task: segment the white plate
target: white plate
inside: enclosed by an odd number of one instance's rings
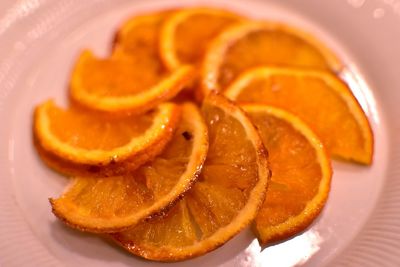
[[[398,136],[400,127],[400,0],[302,1],[297,0],[283,1],[192,1],[185,1],[185,5],[215,5],[230,8],[254,17],[276,19],[295,24],[317,35],[336,51],[344,60],[350,71],[346,77],[368,115],[375,134],[375,154],[374,163],[371,168],[335,162],[332,189],[327,206],[314,224],[301,234],[285,242],[262,249],[249,231],[244,231],[221,248],[204,256],[172,266],[342,266],[400,266],[400,141]],[[38,158],[32,145],[31,128],[33,107],[48,98],[56,98],[59,103],[64,102],[69,75],[74,60],[81,49],[90,48],[100,55],[106,55],[116,28],[127,16],[148,10],[179,5],[173,1],[135,1],[123,0],[111,1],[95,0],[91,1],[69,0],[48,1],[44,0],[1,0],[0,7],[0,205],[0,266],[153,266],[157,264],[136,258],[94,236],[69,229],[57,221],[51,213],[47,197],[59,195],[67,181],[44,166]]]

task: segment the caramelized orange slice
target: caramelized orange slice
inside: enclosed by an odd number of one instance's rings
[[[142,164],[152,159],[162,151],[172,137],[174,131],[178,124],[180,116],[180,110],[177,105],[170,103],[162,104],[154,111],[138,116],[113,116],[92,111],[73,106],[66,110],[59,108],[51,101],[47,101],[36,108],[34,120],[34,134],[40,153],[51,166],[63,173],[71,174],[96,174],[109,175],[123,172],[137,168]]]
[[[215,95],[210,95],[203,104],[202,112],[208,126],[210,145],[206,161],[198,181],[185,197],[164,215],[142,223],[126,231],[112,235],[115,241],[130,252],[148,259],[160,261],[177,261],[201,255],[222,245],[230,239],[254,219],[261,204],[262,204],[270,175],[265,151],[257,131],[242,110],[222,97]]]
[[[269,106],[261,105],[243,105],[244,110],[249,114],[252,121],[259,130],[263,141],[269,152],[272,175],[266,198],[255,220],[254,227],[258,237],[262,243],[269,243],[290,237],[298,233],[311,224],[321,211],[328,197],[332,172],[329,158],[317,136],[309,129],[307,125],[298,118],[286,111]]]
[[[191,84],[194,78],[194,69],[189,66],[182,66],[171,73],[164,67],[158,54],[158,37],[160,24],[164,18],[161,14],[156,15],[140,16],[130,20],[124,25],[119,33],[115,49],[111,58],[105,59],[95,58],[89,50],[82,53],[73,72],[71,84],[71,96],[74,101],[92,109],[109,112],[119,112],[142,113],[155,107],[159,104],[174,97],[183,89]]]
[[[199,174],[207,154],[208,144],[207,128],[198,109],[193,104],[183,104],[183,118],[173,138],[164,151],[151,162],[128,174],[121,176],[102,178],[79,177],[74,179],[72,184],[60,198],[50,200],[55,214],[69,225],[80,230],[95,232],[110,232],[119,231],[136,224],[145,218],[166,210],[184,193],[190,188]]]
[[[193,64],[197,65],[201,60],[209,41],[228,26],[242,20],[240,16],[224,10],[207,8],[189,8],[177,11],[170,15],[165,21],[162,27],[160,35],[160,53],[164,63],[170,70],[174,70],[185,64]]]
[[[206,52],[202,69],[202,88],[203,94],[207,94],[211,90],[221,91],[227,87],[241,72],[253,67],[264,65],[271,66],[275,65],[286,66],[293,66],[338,71],[342,68],[342,65],[333,53],[321,43],[312,36],[297,29],[286,25],[275,23],[249,22],[242,22],[242,23],[229,27],[213,40]]]
[[[239,77],[225,92],[228,97],[242,103],[260,103],[274,105],[288,110],[296,114],[315,130],[330,153],[334,156],[364,164],[371,164],[373,155],[373,134],[367,118],[359,104],[345,83],[329,72],[294,68],[272,68],[263,67],[250,70]]]

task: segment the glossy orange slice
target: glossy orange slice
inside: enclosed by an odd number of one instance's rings
[[[101,178],[81,177],[75,178],[70,186],[60,198],[50,200],[52,205],[54,214],[70,226],[81,230],[93,232],[112,232],[119,231],[136,224],[142,220],[157,213],[164,212],[191,187],[198,176],[207,154],[208,144],[207,128],[197,107],[191,104],[183,104],[183,118],[171,141],[163,152],[150,163],[145,164],[138,169],[123,176]]]
[[[213,90],[219,91],[223,90],[242,72],[250,68],[258,66],[293,66],[338,71],[342,68],[342,65],[335,55],[319,41],[309,34],[295,28],[282,24],[266,22],[243,22],[230,27],[224,31],[211,42],[204,57],[202,72],[202,90],[204,95]]]
[[[260,241],[265,244],[289,238],[307,228],[319,214],[326,203],[330,189],[330,184],[332,172],[329,158],[321,142],[308,126],[297,117],[283,110],[263,105],[243,105],[244,109],[260,132],[262,139],[269,152],[272,175],[266,198],[255,220],[254,228]]]
[[[154,108],[159,104],[172,98],[186,87],[192,84],[194,77],[194,69],[189,66],[183,66],[171,72],[164,67],[158,54],[158,37],[160,25],[164,18],[164,14],[155,14],[135,17],[122,26],[111,58],[102,59],[96,58],[90,51],[84,51],[79,58],[72,75],[71,86],[71,96],[74,101],[92,109],[109,112],[126,112],[139,114]]]
[[[131,170],[152,159],[161,152],[171,139],[179,121],[180,115],[180,109],[177,105],[170,103],[162,104],[154,111],[138,116],[115,116],[104,114],[74,106],[67,109],[63,109],[56,106],[53,101],[47,101],[36,108],[34,119],[34,133],[37,145],[40,153],[49,165],[59,171],[70,175],[79,174],[107,175],[118,174]]]
[[[164,63],[170,70],[174,70],[185,64],[193,64],[198,65],[202,58],[208,43],[219,33],[228,26],[237,22],[243,20],[240,16],[224,10],[209,8],[189,8],[182,9],[171,14],[165,21],[162,27],[160,35],[160,53]]]
[[[175,205],[171,210],[162,216],[142,223],[133,228],[123,232],[111,235],[117,243],[132,253],[148,259],[160,261],[177,261],[201,255],[222,245],[230,239],[253,220],[264,199],[266,188],[270,175],[265,151],[257,131],[242,110],[222,97],[215,95],[210,95],[203,104],[202,111],[209,130],[210,145],[206,161],[198,181],[182,200]]]
[[[324,71],[294,68],[274,68],[262,67],[250,70],[239,77],[225,92],[228,97],[242,103],[259,103],[268,104],[283,108],[296,114],[315,130],[330,153],[334,156],[364,164],[371,164],[373,155],[373,134],[367,118],[358,102],[347,85],[330,72]]]

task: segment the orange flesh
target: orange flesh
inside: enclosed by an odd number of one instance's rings
[[[61,205],[75,206],[89,212],[90,216],[104,218],[116,216],[121,217],[143,210],[170,192],[186,169],[193,146],[193,140],[185,138],[184,132],[193,135],[193,130],[186,122],[182,121],[173,138],[164,151],[151,162],[144,165],[138,169],[125,176],[110,177],[102,178],[76,178],[75,184],[60,199],[55,200]]]
[[[48,113],[51,131],[63,142],[76,147],[87,149],[99,149],[108,150],[125,145],[130,142],[133,138],[142,134],[150,127],[155,113],[150,113],[139,116],[131,116],[117,117],[105,115],[92,111],[81,109],[73,106],[66,111],[55,106],[52,106]]]
[[[97,96],[116,97],[137,94],[157,84],[165,75],[162,70],[159,70],[155,63],[150,58],[143,62],[137,59],[135,60],[124,60],[108,59],[102,60],[92,59],[86,63],[80,76],[84,77],[82,80],[84,88],[89,92],[95,92]],[[139,55],[142,51],[138,51]]]
[[[131,231],[126,231],[118,235],[124,243],[133,240],[140,242],[151,242],[151,245],[158,247],[167,246],[186,246],[192,244],[196,238],[196,232],[191,223],[188,208],[185,200],[181,200],[164,216],[154,218],[148,222],[139,224]]]
[[[192,245],[214,234],[217,230],[231,222],[246,203],[250,192],[258,180],[255,149],[247,138],[242,125],[233,118],[228,116],[218,108],[208,106],[202,110],[209,129],[209,151],[201,174],[198,181],[186,195],[184,199],[176,204],[167,214],[160,218],[153,219],[148,222],[142,223],[130,230],[117,234],[115,238],[127,248],[140,251],[161,246],[166,246],[178,248],[184,246]]]
[[[82,75],[83,85],[89,91],[95,91],[97,95],[104,96],[113,96],[115,97],[136,94],[141,92],[155,85],[168,74],[161,62],[159,58],[158,49],[158,40],[159,28],[165,16],[160,14],[154,16],[154,18],[141,21],[130,28],[128,33],[125,33],[122,40],[117,41],[116,49],[112,58],[103,60],[91,59],[84,66]]]
[[[163,196],[171,190],[176,184],[179,178],[186,169],[193,147],[193,136],[194,132],[193,128],[188,125],[188,123],[182,120],[178,129],[176,132],[174,137],[165,150],[152,162],[141,167],[138,171],[146,177],[146,186],[152,190],[156,199]]]
[[[270,166],[272,173],[271,182],[268,188],[267,195],[263,205],[256,218],[256,223],[258,227],[268,227],[280,224],[289,218],[297,215],[303,211],[306,205],[317,193],[322,176],[322,172],[318,162],[316,152],[307,139],[288,123],[282,120],[272,116],[267,116],[264,114],[250,113],[251,121],[258,127],[264,144],[269,152]]]
[[[122,48],[123,52],[127,54],[133,65],[138,68],[134,70],[139,73],[148,72],[154,74],[154,77],[160,79],[159,75],[167,71],[166,70],[159,59],[158,46],[159,30],[166,16],[166,13],[154,15],[150,19],[141,21],[135,25],[129,28],[129,32],[125,32],[122,40],[117,40],[117,48]]]
[[[95,178],[76,178],[74,185],[70,190],[59,199],[56,200],[57,204],[62,205],[73,206],[79,207],[83,211],[88,212],[90,217],[96,217],[109,218],[123,216],[127,214],[131,214],[147,207],[153,202],[151,191],[147,189],[144,182],[131,176],[117,176],[119,177]]]
[[[243,71],[252,67],[264,65],[271,66],[273,65],[288,66],[309,67],[321,69],[330,69],[322,54],[310,44],[295,36],[279,30],[269,31],[265,30],[251,33],[238,41],[228,48],[221,65],[218,79],[218,83],[223,89]]]
[[[366,141],[358,123],[352,114],[346,102],[336,93],[327,86],[323,80],[311,77],[301,76],[279,75],[253,81],[244,88],[238,96],[237,101],[245,103],[260,103],[273,105],[287,110],[297,115],[305,122],[312,127],[314,131],[318,134],[325,146],[331,154],[344,158],[363,159],[371,157],[365,151],[365,147]]]
[[[238,18],[231,16],[223,16],[223,13],[218,15],[204,14],[196,14],[191,16],[183,22],[179,24],[176,30],[175,45],[176,53],[179,60],[183,63],[198,64],[202,57],[209,41],[219,33],[226,27],[234,22],[238,21]]]

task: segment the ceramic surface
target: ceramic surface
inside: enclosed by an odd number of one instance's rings
[[[267,247],[261,248],[248,229],[217,250],[199,258],[169,265],[174,266],[342,266],[400,266],[400,127],[400,1],[395,0],[303,1],[297,0],[269,1],[189,0],[183,5],[220,6],[257,18],[278,20],[293,24],[313,33],[325,42],[344,60],[348,70],[341,75],[349,84],[369,117],[375,136],[375,158],[371,167],[335,162],[331,193],[326,207],[321,215],[306,231],[287,241]],[[51,212],[47,198],[58,195],[67,183],[67,179],[56,174],[43,165],[32,146],[31,126],[33,106],[49,98],[55,98],[58,103],[65,104],[66,97],[65,93],[74,60],[83,48],[89,48],[99,55],[107,55],[116,28],[130,15],[160,8],[182,6],[181,2],[169,0],[162,1],[126,0],[107,1],[103,0],[82,1],[76,0],[21,0],[17,1],[3,0],[0,4],[0,228],[0,266],[113,266],[162,266],[166,264],[143,261],[94,236],[71,230],[57,221]]]

